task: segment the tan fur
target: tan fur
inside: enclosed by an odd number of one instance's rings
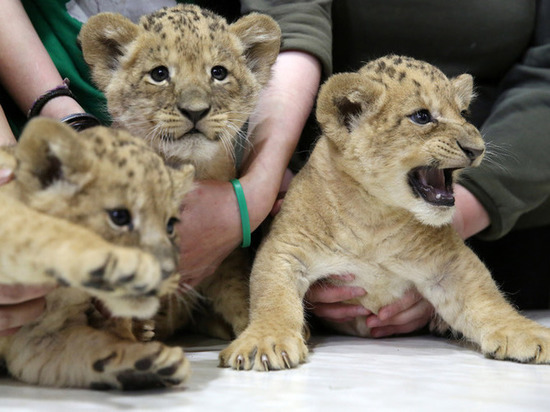
[[[404,57],[388,56],[367,64],[359,72],[334,75],[322,88],[318,101],[317,114],[323,133],[305,167],[292,182],[283,206],[258,254],[252,270],[250,324],[240,337],[219,355],[221,365],[241,369],[269,370],[294,367],[306,360],[308,351],[302,333],[304,319],[302,299],[311,283],[330,274],[355,273],[355,283],[369,292],[359,302],[374,313],[382,306],[396,300],[408,289],[415,287],[433,304],[438,314],[452,329],[478,345],[485,356],[522,362],[549,363],[550,330],[518,314],[506,301],[496,287],[487,269],[450,226],[454,205],[452,197],[444,204],[435,204],[417,193],[411,184],[411,173],[419,167],[430,166],[435,169],[458,168],[479,165],[484,145],[478,131],[461,116],[472,96],[472,77],[466,74],[450,80],[430,64]],[[431,121],[421,125],[412,120],[422,108],[431,112]],[[362,316],[351,330],[364,336],[369,336]]]
[[[114,119],[114,126],[126,129],[145,140],[170,164],[192,163],[195,167],[197,179],[229,180],[236,177],[235,158],[235,146],[244,144],[245,133],[241,130],[256,104],[260,90],[269,80],[271,67],[277,56],[281,39],[278,25],[268,16],[252,13],[229,25],[222,17],[193,5],[181,5],[163,9],[143,17],[137,25],[119,14],[103,13],[92,17],[83,27],[79,36],[85,59],[91,68],[94,81],[107,97],[109,111]],[[238,334],[247,325],[249,257],[245,251],[237,250],[224,261],[215,275],[201,284],[197,290],[223,319],[232,326],[232,334]],[[157,317],[157,337],[164,338],[190,321],[190,307],[197,304],[196,296],[189,294],[185,297],[173,296],[169,298]],[[167,67],[170,76],[156,82],[154,68]],[[222,79],[215,79],[212,70],[220,67],[227,69],[227,76]],[[212,333],[219,337],[231,337],[216,326]]]
[[[280,45],[280,31],[274,20],[265,15],[249,14],[230,25],[221,17],[194,5],[181,5],[168,9],[163,9],[143,17],[137,25],[119,14],[104,13],[94,16],[84,25],[79,37],[86,62],[90,65],[94,81],[107,97],[109,112],[114,120],[114,126],[129,130],[133,135],[143,137],[170,163],[191,163],[196,167],[198,179],[230,180],[236,174],[233,155],[238,133],[254,108],[260,90],[267,82]],[[159,83],[152,78],[151,71],[159,67],[167,67],[170,76]],[[213,77],[211,70],[216,67],[225,67],[228,76],[221,81]],[[200,119],[194,123],[189,114],[195,112]]]
[[[130,326],[122,320],[105,320],[96,309],[92,297],[96,298],[115,316],[151,317],[159,308],[159,296],[172,292],[177,285],[177,232],[170,229],[178,215],[181,197],[192,188],[193,168],[187,165],[179,170],[166,167],[161,158],[141,141],[123,132],[100,127],[77,133],[64,124],[44,118],[30,121],[16,147],[0,150],[0,163],[14,167],[15,180],[0,187],[0,210],[5,219],[0,219],[1,254],[0,259],[0,284],[57,284],[63,286],[48,294],[46,311],[38,320],[22,328],[13,336],[0,338],[0,356],[13,376],[26,382],[40,385],[129,389],[143,387],[180,385],[187,376],[189,367],[182,350],[157,344],[138,343],[127,339],[133,335],[123,329]],[[129,211],[131,220],[116,220],[116,209],[119,214]],[[169,373],[161,374],[167,368],[172,368]]]

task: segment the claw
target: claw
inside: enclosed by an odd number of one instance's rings
[[[266,354],[262,354],[261,357],[261,361],[264,367],[265,372],[266,371],[269,371],[269,360]]]
[[[235,369],[239,370],[244,369],[243,363],[244,365],[244,359],[242,355],[238,355],[236,360],[237,362],[237,368]]]
[[[283,361],[287,369],[291,369],[290,360],[286,351],[282,351],[281,356],[282,354]]]

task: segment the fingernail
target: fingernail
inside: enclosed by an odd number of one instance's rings
[[[373,316],[369,316],[366,320],[366,323],[369,328],[380,326],[381,322],[380,321],[376,315],[371,315]]]
[[[363,288],[359,287],[351,287],[352,296],[355,297],[361,297],[366,295],[367,293]]]
[[[377,315],[378,319],[382,320],[386,320],[389,316],[389,313],[385,311],[381,310],[382,311],[379,311]]]
[[[11,169],[0,169],[0,180],[9,179],[13,172]]]
[[[366,308],[362,306],[358,306],[357,309],[357,316],[366,316],[371,314],[372,312]]]

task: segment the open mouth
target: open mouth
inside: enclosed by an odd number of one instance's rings
[[[455,169],[440,169],[432,167],[418,167],[410,171],[408,175],[409,183],[415,193],[424,199],[428,203],[438,206],[454,206],[455,201],[452,184],[453,183],[452,174]]]

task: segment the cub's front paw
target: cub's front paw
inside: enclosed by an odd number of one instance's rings
[[[103,292],[115,292],[127,296],[155,295],[162,279],[161,268],[159,262],[151,254],[132,248],[114,247],[107,253],[99,254],[91,259],[86,275],[81,282],[81,286],[89,290],[95,290]]]
[[[308,350],[303,338],[301,334],[293,332],[284,333],[264,333],[245,330],[239,337],[220,353],[219,358],[220,366],[225,367],[230,367],[237,370],[248,370],[252,369],[260,371],[278,370],[294,368],[306,361]]]
[[[550,363],[550,329],[549,329],[534,323],[531,325],[509,325],[487,335],[482,339],[481,348],[483,354],[490,358],[502,360],[509,360],[524,363],[546,364]]]

